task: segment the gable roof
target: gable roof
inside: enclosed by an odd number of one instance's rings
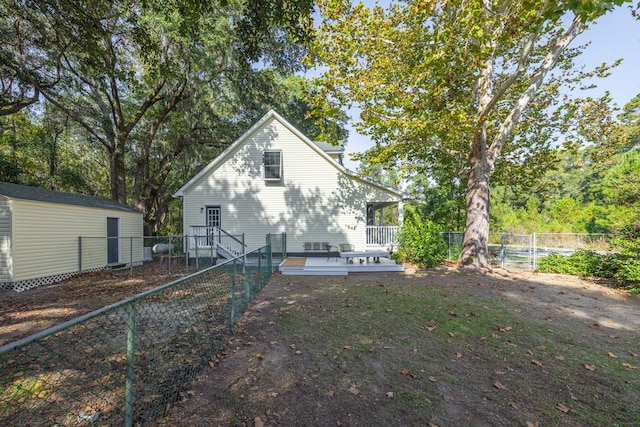
[[[271,119],[275,119],[315,151],[321,157],[331,164],[341,172],[350,177],[394,194],[405,199],[409,196],[388,186],[368,178],[359,175],[347,169],[342,165],[333,159],[328,153],[342,153],[345,147],[339,146],[333,146],[327,143],[312,141],[274,110],[270,110],[264,117],[257,122],[218,156],[207,165],[173,195],[176,198],[183,197],[186,191],[204,176],[224,162],[236,148],[242,144],[255,132]]]
[[[4,182],[0,182],[0,196],[4,196],[11,199],[24,200],[88,207],[141,213],[141,212],[127,205],[119,203],[113,200],[105,198],[57,191],[23,185]]]

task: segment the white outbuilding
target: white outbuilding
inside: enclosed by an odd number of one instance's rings
[[[80,272],[95,271],[112,266],[140,265],[143,259],[143,213],[126,205],[104,198],[55,191],[22,185],[0,182],[0,288],[21,291],[41,285],[62,280]]]

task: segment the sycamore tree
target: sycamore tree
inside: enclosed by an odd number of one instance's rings
[[[539,174],[553,158],[550,148],[564,120],[561,103],[563,83],[570,89],[579,86],[579,78],[607,73],[606,65],[591,71],[574,70],[573,60],[582,50],[568,46],[593,21],[624,0],[604,1],[579,0],[551,1],[546,0],[418,1],[392,2],[388,8],[353,5],[347,0],[330,0],[319,3],[323,21],[317,30],[310,63],[322,67],[323,75],[316,80],[313,102],[326,117],[345,107],[357,106],[361,111],[358,129],[372,136],[377,145],[362,156],[372,162],[400,164],[407,171],[408,165],[423,164],[452,176],[462,176],[466,183],[466,228],[460,265],[488,266],[490,178],[509,180]]]

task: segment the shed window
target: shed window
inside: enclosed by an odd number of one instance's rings
[[[281,151],[264,151],[264,179],[268,181],[277,181],[282,179],[282,155]]]

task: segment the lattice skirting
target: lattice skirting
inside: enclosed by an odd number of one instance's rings
[[[21,292],[40,286],[65,280],[73,276],[78,273],[66,273],[57,275],[45,277],[26,280],[14,282],[4,282],[0,283],[0,288],[5,289],[13,290],[16,292]]]
[[[0,289],[8,290],[12,290],[16,292],[21,292],[41,286],[66,280],[78,274],[77,272],[72,272],[45,277],[13,282],[0,282]],[[83,273],[97,272],[106,269],[106,266],[92,269],[84,270]],[[144,264],[141,261],[133,263],[133,267]]]

